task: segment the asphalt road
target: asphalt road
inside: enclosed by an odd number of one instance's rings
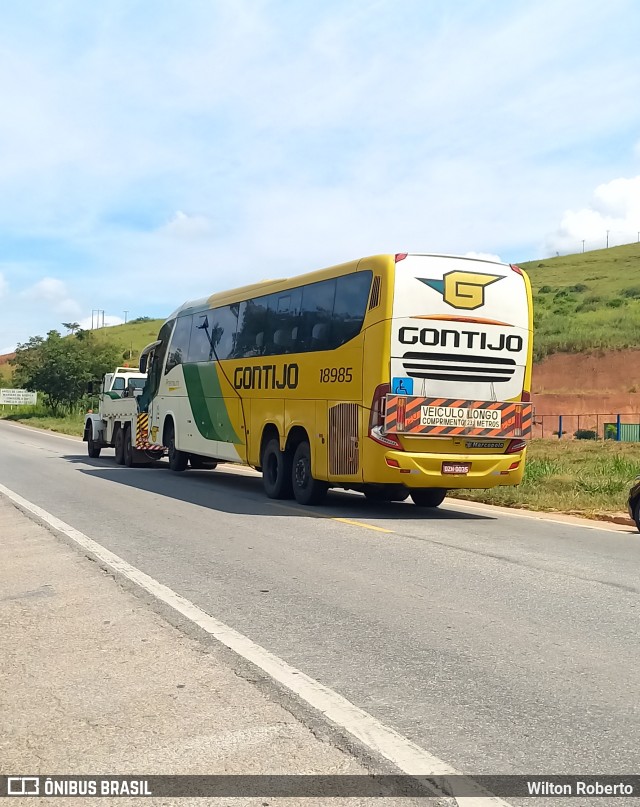
[[[439,511],[426,514],[406,502],[375,506],[356,494],[331,492],[326,508],[312,509],[266,500],[258,477],[223,466],[219,470],[173,475],[166,466],[130,469],[116,466],[111,453],[90,461],[84,444],[0,422],[0,483],[52,513],[291,664],[332,689],[466,774],[617,774],[638,772],[640,724],[640,647],[638,640],[640,577],[640,536],[632,531],[591,528],[502,513],[447,501]]]

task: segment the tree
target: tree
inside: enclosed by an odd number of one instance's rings
[[[92,333],[79,331],[77,335],[63,338],[57,330],[48,332],[46,339],[40,336],[32,337],[26,343],[18,345],[15,358],[11,362],[15,368],[15,381],[26,389],[42,393],[48,406],[57,414],[78,404],[83,397],[90,381],[95,381],[117,366],[121,347],[96,340]]]
[[[78,330],[80,329],[80,324],[76,322],[69,322],[65,323],[62,323],[63,327],[65,327],[72,334],[73,334]]]

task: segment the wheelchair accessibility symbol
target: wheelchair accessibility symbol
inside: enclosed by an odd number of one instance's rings
[[[394,394],[407,395],[413,395],[413,378],[394,377],[392,380],[392,391]]]

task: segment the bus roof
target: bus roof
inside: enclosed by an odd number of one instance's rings
[[[371,256],[298,275],[271,280],[265,280],[228,290],[215,293],[208,297],[186,302],[175,310],[167,319],[168,322],[181,314],[191,314],[217,307],[222,306],[279,291],[283,291],[292,286],[307,284],[348,273],[371,268],[371,263],[378,264],[378,270],[384,270],[385,265],[395,261],[395,254],[390,253]],[[430,257],[442,257],[506,265],[490,258],[431,253],[395,253],[409,256]]]

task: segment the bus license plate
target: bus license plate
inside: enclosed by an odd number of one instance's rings
[[[446,463],[446,462],[442,464],[442,474],[457,475],[465,475],[469,472],[471,465],[470,463]]]

